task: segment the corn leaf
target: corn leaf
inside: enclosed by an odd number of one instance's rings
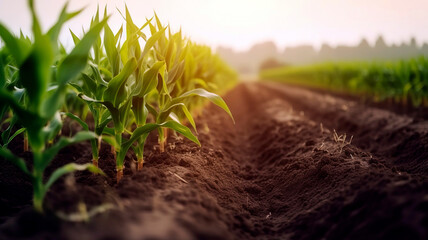
[[[96,95],[97,91],[97,87],[98,87],[94,79],[93,79],[86,74],[84,73],[80,74],[82,75],[83,85],[82,89],[84,94],[89,95]]]
[[[139,126],[145,124],[148,114],[148,110],[145,105],[146,105],[146,102],[144,96],[143,98],[137,97],[133,97],[132,102],[132,110],[134,114],[135,119],[137,126]]]
[[[79,132],[71,138],[63,137],[60,138],[53,146],[46,150],[43,154],[43,162],[41,165],[40,169],[45,169],[50,163],[60,150],[65,147],[72,144],[96,138],[96,136],[94,133],[87,131],[83,131]]]
[[[58,19],[54,25],[49,29],[48,34],[50,36],[52,44],[56,44],[58,40],[58,37],[62,28],[63,24],[66,22],[79,14],[84,10],[82,9],[81,9],[77,11],[69,13],[67,13],[67,11],[68,3],[66,3],[63,8]]]
[[[80,41],[80,38],[76,36],[78,35],[74,34],[71,29],[69,29],[70,33],[72,36],[73,41],[76,46]]]
[[[140,63],[142,60],[147,54],[157,41],[162,37],[164,33],[166,28],[163,28],[163,29],[153,34],[147,41],[144,47],[143,51],[141,55],[142,56],[139,61]],[[150,25],[151,27],[151,24]]]
[[[197,133],[196,125],[192,116],[188,109],[184,103],[177,103],[173,105],[172,105],[168,108],[164,110],[161,112],[160,113],[158,118],[159,122],[163,122],[166,121],[166,120],[174,110],[178,109],[185,115],[189,122]]]
[[[10,136],[10,134],[14,128],[17,121],[17,117],[15,114],[14,116],[2,122],[4,123],[8,121],[9,123],[9,125],[6,130],[5,130],[1,133],[1,137],[3,146],[7,146],[7,145],[10,141],[9,142]]]
[[[30,47],[26,42],[19,39],[13,36],[13,35],[4,25],[0,24],[0,36],[3,40],[9,52],[14,58],[17,62],[17,63],[19,67],[26,58],[30,51]]]
[[[100,169],[94,165],[92,164],[83,164],[69,163],[55,170],[49,178],[44,187],[44,192],[46,193],[53,184],[56,181],[61,177],[66,174],[77,171],[82,171],[87,170],[93,173],[102,174],[100,175],[105,175],[105,173]]]
[[[88,58],[88,54],[91,47],[93,43],[98,37],[101,30],[108,19],[104,19],[104,20],[93,27],[79,42],[71,52],[59,65],[57,71],[57,81],[59,85],[58,90],[45,101],[43,107],[43,113],[45,117],[49,119],[56,111],[62,105],[64,100],[63,97],[66,85],[69,81],[79,75],[82,70],[86,67]]]
[[[119,53],[116,47],[116,40],[114,35],[110,27],[106,24],[104,28],[104,45],[107,57],[109,62],[112,69],[112,75],[115,76],[119,73],[119,66],[120,62]]]
[[[24,160],[23,159],[16,156],[9,150],[5,148],[1,147],[3,148],[0,148],[0,157],[2,157],[6,160],[9,161],[15,165],[26,174],[31,176],[31,174],[28,169]]]
[[[100,135],[102,134],[104,129],[107,125],[112,119],[112,118],[109,111],[104,111],[104,112],[101,118],[101,121],[95,129],[95,133],[98,135]]]
[[[165,62],[159,61],[161,62],[156,62],[153,66],[144,73],[143,78],[143,85],[139,94],[138,95],[139,97],[143,97],[154,89],[155,89],[158,84],[158,74],[160,70],[165,64]]]
[[[126,153],[133,143],[141,137],[147,134],[156,129],[160,126],[159,124],[149,123],[143,126],[136,128],[133,132],[129,140],[123,142],[121,146],[120,150],[117,156],[118,163],[117,164],[121,166],[123,164],[125,157]]]
[[[87,123],[82,120],[77,116],[71,113],[65,113],[66,116],[72,119],[78,123],[80,124],[85,131],[89,131],[89,128]]]
[[[36,113],[42,114],[41,104],[44,100],[48,85],[51,81],[51,66],[53,62],[54,53],[51,45],[50,40],[47,36],[40,35],[38,38],[36,38],[31,52],[25,60],[20,68],[19,81],[26,90],[26,93],[29,99],[28,104],[28,109]]]
[[[209,100],[213,103],[221,108],[229,114],[233,121],[234,123],[234,119],[227,105],[222,98],[218,95],[207,91],[201,88],[197,88],[184,93],[178,97],[174,99],[171,103],[175,104],[176,102],[180,102],[185,99],[192,96],[197,96],[205,98]]]
[[[74,48],[68,56],[59,64],[57,72],[57,80],[60,85],[64,85],[70,80],[77,76],[85,67],[87,63],[88,55],[90,49],[92,45],[97,39],[101,31],[109,18],[106,18],[92,28],[90,30],[79,42]]]
[[[7,105],[11,107],[18,118],[18,122],[22,124],[24,127],[29,128],[37,128],[42,125],[44,124],[44,120],[40,118],[37,114],[30,112],[24,109],[15,99],[11,94],[7,92],[3,89],[0,89],[0,107]]]
[[[120,104],[127,98],[126,87],[126,80],[127,82],[129,76],[133,73],[137,66],[137,63],[135,58],[131,58],[126,64],[120,73],[109,82],[107,88],[104,93],[104,100],[112,103],[114,107],[118,108]]]
[[[62,127],[62,120],[60,115],[57,111],[54,116],[48,123],[48,125],[43,128],[42,132],[46,141],[49,141],[54,139],[58,134]]]
[[[198,146],[202,146],[201,145],[198,139],[190,130],[190,129],[180,123],[179,123],[175,121],[169,121],[159,125],[162,127],[164,127],[169,128],[181,134],[185,137],[197,144]]]

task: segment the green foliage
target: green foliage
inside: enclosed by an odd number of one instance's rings
[[[236,82],[236,74],[208,47],[196,44],[184,38],[180,32],[173,34],[168,26],[163,26],[157,15],[147,21],[140,27],[134,23],[126,6],[124,26],[114,33],[108,24],[106,10],[101,20],[99,10],[91,21],[89,30],[80,37],[70,30],[75,47],[68,53],[58,41],[58,37],[64,23],[81,12],[67,12],[67,4],[63,9],[57,21],[46,33],[42,33],[32,0],[28,0],[33,20],[33,34],[32,39],[23,35],[16,37],[4,26],[0,24],[0,36],[5,45],[0,51],[0,114],[1,124],[8,124],[7,129],[1,133],[0,156],[13,163],[31,178],[34,190],[33,199],[35,209],[41,212],[45,194],[56,180],[65,174],[75,171],[88,170],[95,173],[103,174],[98,165],[100,144],[102,139],[114,148],[116,157],[117,181],[121,179],[127,153],[131,147],[137,157],[138,163],[142,165],[145,140],[151,132],[158,131],[161,150],[166,140],[166,128],[176,132],[200,146],[196,133],[195,112],[205,106],[205,99],[225,110],[233,120],[232,114],[225,102],[218,94],[224,92]],[[93,164],[80,165],[71,163],[57,169],[45,181],[44,171],[62,148],[72,144],[90,139],[92,151]],[[16,136],[23,133],[27,137],[33,156],[32,170],[28,168],[25,160],[14,155],[7,147]],[[63,117],[67,117],[79,124],[84,129],[71,137],[59,136],[63,125]],[[85,118],[87,110],[91,114],[93,121]],[[146,35],[144,30],[149,30],[151,35]],[[186,124],[192,126],[194,133]]]
[[[165,143],[164,129],[169,128],[199,144],[196,137],[183,123],[188,121],[196,132],[196,125],[191,112],[193,108],[204,106],[201,101],[195,101],[197,97],[205,98],[222,108],[232,117],[231,113],[226,104],[220,96],[209,91],[216,89],[215,84],[220,83],[218,75],[234,76],[232,71],[207,47],[200,46],[184,39],[180,32],[174,35],[161,24],[159,18],[155,15],[155,23],[151,23],[153,18],[148,20],[140,27],[134,23],[127,7],[124,15],[126,38],[121,44],[122,27],[117,33],[113,33],[109,26],[105,24],[102,44],[93,45],[93,50],[99,55],[99,63],[93,58],[90,70],[82,74],[80,80],[72,83],[82,99],[86,101],[94,117],[96,129],[102,121],[99,119],[107,113],[112,117],[113,129],[104,128],[103,133],[113,137],[102,137],[117,150],[116,161],[119,179],[119,173],[123,168],[126,153],[131,146],[140,162],[143,158],[144,146],[146,138],[151,131],[158,130],[160,143]],[[143,31],[146,27],[150,28],[151,36],[146,36]],[[93,158],[98,156],[95,152],[97,143],[93,143]],[[147,123],[148,116],[152,115],[153,123]],[[96,16],[92,22],[98,22]],[[127,138],[128,133],[131,137]]]
[[[60,55],[57,40],[62,24],[78,13],[67,13],[65,6],[57,23],[44,35],[41,31],[39,22],[34,9],[33,1],[29,0],[29,4],[33,19],[33,41],[29,41],[25,38],[14,37],[4,26],[0,26],[0,36],[6,44],[5,48],[13,60],[10,64],[15,64],[18,77],[16,83],[12,79],[3,79],[3,85],[0,91],[0,110],[8,107],[12,110],[13,116],[9,128],[14,126],[15,121],[23,127],[9,137],[9,133],[2,135],[3,146],[0,150],[0,156],[10,161],[16,165],[31,178],[33,185],[33,203],[36,210],[41,212],[44,196],[53,182],[66,173],[76,170],[82,170],[99,171],[91,165],[72,165],[57,169],[44,184],[44,171],[54,158],[59,150],[71,144],[94,138],[96,134],[86,131],[80,132],[71,138],[60,137],[58,141],[49,146],[61,130],[62,121],[58,111],[64,101],[66,84],[80,73],[87,63],[87,58],[90,47],[106,22],[106,19],[92,28],[88,32],[69,54],[62,59],[55,70],[56,74],[55,80],[52,67],[55,62],[55,56]],[[12,138],[25,129],[27,133],[29,144],[33,154],[33,168],[29,170],[24,160],[16,156],[6,148]],[[8,84],[14,87],[6,87]]]
[[[347,93],[371,99],[375,101],[393,100],[399,103],[406,104],[410,102],[415,106],[423,105],[428,106],[428,59],[424,57],[417,58],[395,62],[377,62],[371,63],[367,62],[333,63],[327,63],[311,66],[289,67],[262,71],[260,75],[262,79],[266,79],[326,89],[339,92]]]

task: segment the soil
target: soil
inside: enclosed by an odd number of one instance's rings
[[[144,169],[136,172],[132,154],[128,154],[124,177],[118,185],[115,181],[115,164],[108,145],[102,146],[99,165],[107,177],[80,172],[64,177],[54,185],[47,195],[45,203],[46,213],[40,216],[31,209],[31,184],[16,167],[0,159],[0,239],[104,239],[365,239],[428,239],[428,120],[363,104],[357,101],[306,89],[272,83],[247,83],[239,85],[224,97],[235,117],[236,125],[217,106],[209,106],[197,120],[202,148],[179,136],[171,135],[168,139],[167,152],[159,153],[155,135],[151,135],[146,145]],[[82,143],[63,149],[46,172],[69,162],[87,163],[91,161],[90,143]],[[30,153],[21,153],[22,138],[17,137],[11,146],[12,151],[30,160]],[[63,134],[68,135],[80,129],[76,124],[64,128]]]

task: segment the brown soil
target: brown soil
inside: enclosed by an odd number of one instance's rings
[[[150,136],[146,148],[143,170],[138,173],[129,153],[123,180],[117,185],[115,181],[115,163],[107,145],[102,147],[99,165],[106,173],[107,178],[84,172],[65,177],[55,184],[46,199],[46,213],[43,217],[31,211],[31,184],[14,166],[0,159],[0,239],[254,239],[428,239],[428,121],[364,105],[352,100],[294,87],[270,83],[249,83],[240,85],[226,95],[226,99],[235,117],[236,125],[218,108],[210,106],[198,120],[201,148],[180,137],[170,137],[164,153],[159,153],[156,136]],[[81,143],[62,150],[48,171],[69,162],[87,163],[91,161],[90,143]],[[93,212],[104,207],[104,211],[93,216],[86,222],[73,222],[61,220],[57,217],[82,212]],[[22,149],[22,139],[17,138],[12,147],[16,153]],[[334,129],[338,136],[348,135],[345,142],[334,137]],[[29,158],[29,153],[20,153],[23,157]],[[79,130],[74,124],[70,129]],[[71,132],[64,129],[64,134]]]

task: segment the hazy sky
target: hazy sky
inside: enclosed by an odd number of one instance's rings
[[[374,42],[378,35],[382,34],[388,43],[398,43],[415,36],[419,42],[428,41],[428,0],[252,0],[100,0],[70,0],[70,9],[74,10],[86,6],[85,11],[78,17],[71,21],[68,27],[77,32],[83,27],[88,28],[90,17],[95,13],[97,2],[103,7],[107,2],[110,12],[114,13],[110,22],[117,28],[121,22],[120,16],[117,12],[116,7],[123,10],[125,1],[128,6],[135,22],[141,25],[146,17],[151,17],[154,9],[163,22],[169,22],[173,29],[178,30],[181,25],[185,34],[194,40],[215,47],[219,45],[229,46],[239,50],[245,50],[255,43],[271,39],[275,41],[279,47],[290,46],[301,44],[311,44],[318,47],[325,41],[333,45],[340,44],[356,44],[362,37],[366,37],[370,43]],[[0,21],[15,31],[21,28],[28,33],[30,26],[30,19],[25,0],[0,0]],[[45,28],[54,22],[65,0],[35,0],[39,15]],[[69,31],[64,31],[62,36],[65,41],[71,41],[66,37]]]

